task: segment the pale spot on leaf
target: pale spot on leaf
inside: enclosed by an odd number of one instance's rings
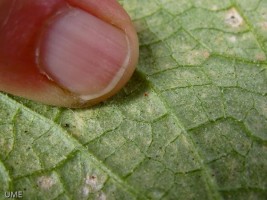
[[[206,59],[209,58],[210,54],[207,50],[193,50],[189,52],[189,61],[188,59],[189,63],[191,61],[191,64],[198,64],[193,62],[192,61],[193,60],[198,60],[202,58]]]
[[[267,21],[260,23],[260,28],[261,26],[262,30],[267,31]]]
[[[86,178],[86,184],[87,184],[91,186],[95,186],[97,183],[97,177],[94,175],[89,176],[89,174]]]
[[[230,42],[235,43],[237,40],[236,36],[230,36],[228,39]]]
[[[214,11],[218,10],[218,6],[216,5],[214,5],[210,8]]]
[[[88,187],[86,186],[84,186],[82,190],[82,194],[85,198],[86,197],[88,196],[90,191]]]
[[[101,192],[98,197],[97,200],[106,200],[107,199],[105,193]]]
[[[210,57],[210,53],[207,51],[203,51],[203,55],[205,59],[206,57],[206,59]]]
[[[266,57],[264,53],[258,53],[260,54],[256,54],[256,60],[261,61],[265,61],[266,59]]]
[[[188,65],[197,65],[202,63],[207,59],[209,58],[210,54],[207,50],[191,50],[184,53],[178,53],[174,54],[174,58],[181,64]]]
[[[38,186],[43,189],[48,190],[55,184],[55,182],[53,178],[48,176],[43,176],[39,178],[38,177],[37,184]]]
[[[87,197],[89,196],[90,190],[87,186],[84,186],[82,190],[82,196]]]
[[[235,8],[233,8],[229,10],[226,14],[225,19],[225,23],[232,27],[237,28],[235,27],[240,27],[243,23],[243,19],[240,15]]]
[[[97,191],[101,189],[102,185],[102,181],[98,179],[99,178],[95,175],[87,175],[85,180],[85,184],[89,186],[89,188],[93,191]]]

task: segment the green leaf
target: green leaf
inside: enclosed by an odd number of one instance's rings
[[[223,1],[207,0],[121,0],[120,2],[130,14],[138,31],[140,42],[140,61],[136,72],[126,87],[116,96],[102,104],[88,109],[60,109],[39,104],[20,98],[0,94],[0,199],[4,199],[4,191],[23,191],[24,199],[176,199],[266,199],[267,193],[267,0],[227,0]]]

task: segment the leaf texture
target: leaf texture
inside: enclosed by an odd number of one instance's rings
[[[0,94],[0,194],[2,199],[5,191],[23,191],[24,199],[128,199],[253,199],[266,199],[267,195],[267,11],[267,0],[227,0],[223,1],[207,0],[121,0],[120,2],[132,17],[139,35],[140,43],[140,61],[136,72],[126,87],[116,96],[100,105],[86,109],[62,109],[39,104],[20,98]]]

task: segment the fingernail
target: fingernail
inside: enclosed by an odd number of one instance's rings
[[[83,97],[85,101],[99,97],[112,90],[117,84],[123,75],[129,61],[130,52],[127,37],[123,31],[82,10],[73,8],[67,12],[57,17],[48,27],[43,36],[40,48],[39,63],[41,69],[54,81],[66,89]]]

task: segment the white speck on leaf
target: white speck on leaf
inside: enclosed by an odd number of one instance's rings
[[[256,60],[261,61],[265,61],[266,59],[266,57],[264,53],[258,53],[260,54],[256,54]]]
[[[263,22],[260,24],[261,28],[265,31],[267,31],[267,21],[266,21],[264,22]]]
[[[55,183],[54,179],[52,177],[46,176],[42,176],[40,177],[39,177],[37,181],[37,185],[41,188],[47,190],[51,188]]]
[[[87,175],[85,180],[85,184],[89,186],[90,189],[91,187],[92,191],[99,191],[97,190],[101,189],[102,183],[101,185],[101,181],[99,181],[97,176],[95,175]]]
[[[105,193],[101,192],[98,197],[98,200],[106,200],[106,196]]]
[[[88,196],[90,191],[88,187],[86,186],[84,186],[82,190],[82,194],[85,198],[86,197]]]
[[[214,11],[218,10],[218,6],[217,5],[213,5],[211,9]]]
[[[226,14],[225,19],[225,23],[232,27],[236,28],[237,27],[241,26],[243,23],[243,19],[236,9],[234,8],[230,9]]]
[[[204,51],[203,54],[204,58],[209,58],[210,57],[210,53],[208,51]]]
[[[94,175],[89,176],[89,174],[86,178],[86,184],[87,184],[91,186],[95,186],[97,183],[97,177]]]
[[[237,40],[236,36],[232,36],[228,38],[229,41],[233,43],[235,43]]]

